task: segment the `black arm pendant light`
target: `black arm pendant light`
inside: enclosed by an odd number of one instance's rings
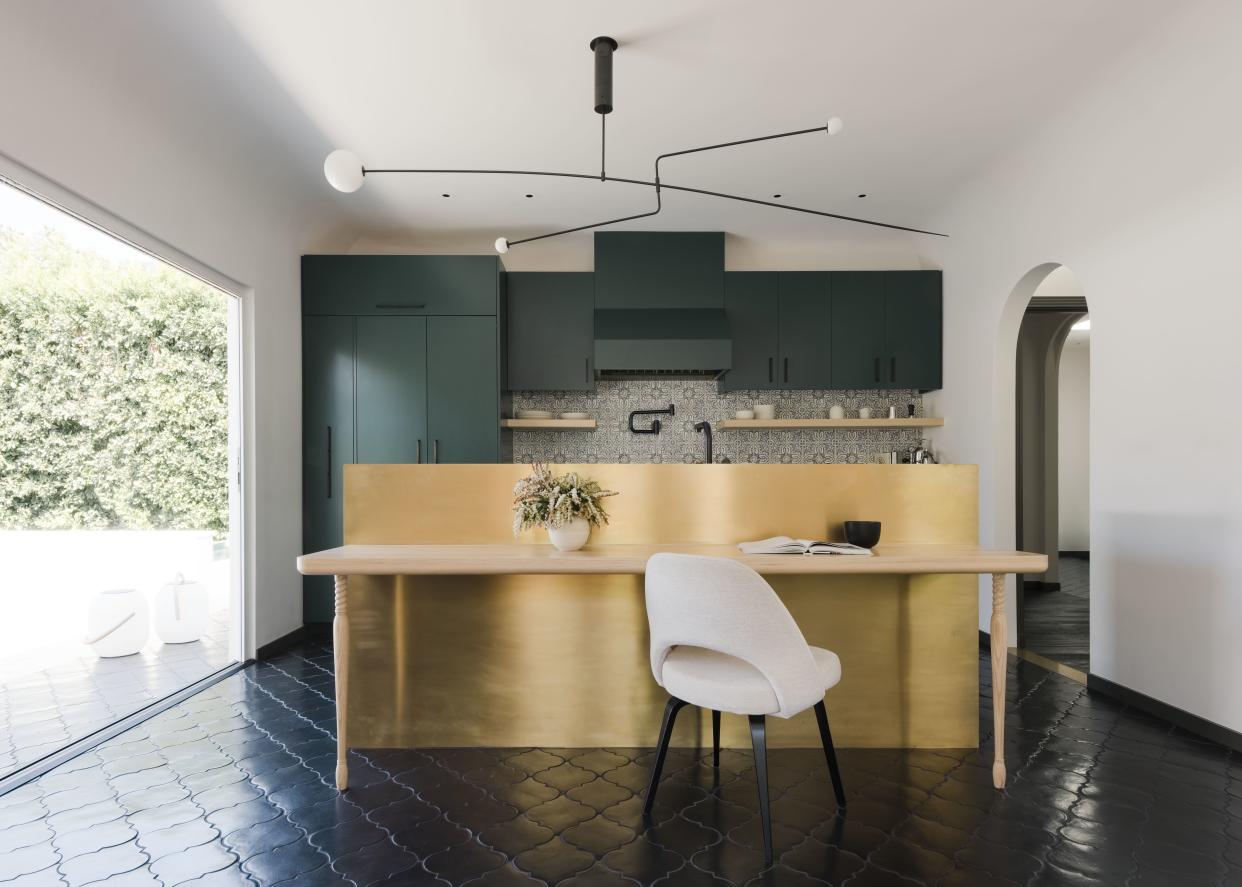
[[[660,180],[660,162],[667,158],[764,141],[818,133],[835,136],[843,130],[842,120],[833,116],[825,125],[665,153],[655,159],[653,180],[606,176],[606,118],[612,111],[613,55],[618,48],[617,40],[601,35],[588,44],[594,56],[594,110],[601,118],[601,158],[599,174],[527,170],[485,169],[445,169],[365,168],[353,152],[341,148],[328,155],[324,165],[325,176],[332,187],[344,192],[354,192],[361,186],[366,176],[394,173],[417,174],[461,174],[535,176],[588,179],[654,188],[656,202],[652,211],[592,223],[511,241],[501,236],[494,244],[498,252],[505,253],[513,246],[538,240],[657,215],[662,209],[661,191],[665,189],[772,207],[784,210],[888,229],[943,237],[947,235],[921,229],[704,189],[675,185]]]

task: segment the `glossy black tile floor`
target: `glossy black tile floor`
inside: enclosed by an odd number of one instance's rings
[[[697,751],[673,751],[650,826],[639,815],[650,751],[630,749],[538,749],[379,751],[352,756],[350,792],[341,798],[329,784],[334,762],[331,656],[327,647],[310,644],[237,675],[0,800],[0,881],[24,885],[174,885],[475,884],[484,887],[545,883],[581,887],[604,885],[848,884],[853,885],[1225,885],[1242,883],[1242,763],[1222,749],[1086,692],[1081,686],[1023,661],[1011,661],[1007,750],[1011,786],[1003,794],[990,788],[990,745],[967,751],[843,750],[841,756],[849,799],[848,816],[838,816],[820,751],[776,750],[770,755],[777,864],[763,873],[749,754],[726,750],[718,774]],[[990,724],[985,682],[981,720]]]
[[[1055,590],[1024,589],[1024,648],[1083,672],[1089,672],[1089,559],[1062,554],[1059,561],[1060,588]]]

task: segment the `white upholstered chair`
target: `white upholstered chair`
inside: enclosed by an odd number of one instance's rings
[[[654,680],[670,693],[643,811],[651,812],[677,712],[688,704],[713,711],[713,766],[719,766],[719,728],[721,711],[748,716],[753,746],[766,860],[771,863],[771,830],[767,782],[765,716],[787,718],[814,707],[837,802],[842,809],[846,804],[823,699],[825,691],[840,682],[841,664],[833,652],[809,646],[789,612],[765,579],[742,563],[728,559],[667,553],[651,556],[646,568],[645,593],[651,638],[650,655]]]

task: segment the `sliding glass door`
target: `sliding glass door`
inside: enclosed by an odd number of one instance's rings
[[[0,565],[0,779],[223,669],[239,658],[242,606],[237,554],[239,497],[236,348],[239,312],[236,298],[0,180]]]

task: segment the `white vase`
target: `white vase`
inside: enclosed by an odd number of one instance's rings
[[[97,593],[91,601],[88,616],[88,632],[86,641],[100,657],[110,658],[137,654],[145,644],[149,631],[149,615],[147,601],[137,589],[114,589]]]
[[[199,582],[187,581],[178,573],[175,580],[158,591],[155,603],[155,630],[160,639],[166,644],[195,642],[205,633],[208,620],[208,594],[206,586]]]
[[[576,518],[565,526],[547,528],[550,541],[559,551],[573,551],[582,548],[586,543],[590,534],[590,523],[584,518]]]

